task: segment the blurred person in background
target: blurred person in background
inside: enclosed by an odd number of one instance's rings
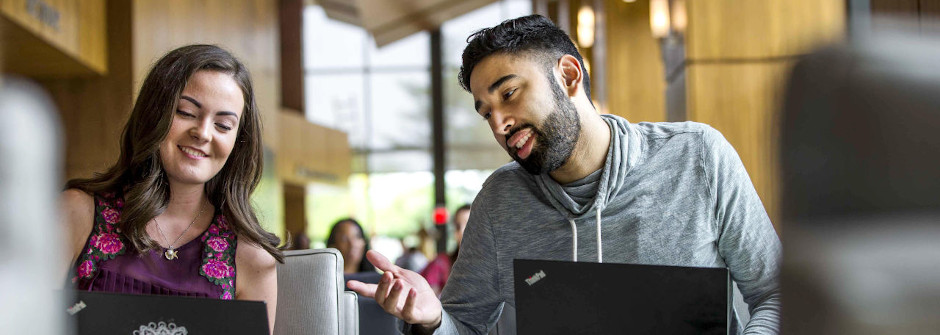
[[[292,244],[290,249],[297,250],[301,250],[310,249],[310,245],[311,241],[307,234],[302,232],[294,235]]]
[[[419,237],[416,235],[410,235],[401,239],[402,247],[404,251],[402,255],[396,259],[395,264],[397,266],[417,272],[422,270],[428,265],[428,260],[418,248],[421,242]]]
[[[266,302],[270,326],[273,332],[277,294],[276,262],[284,262],[279,237],[261,228],[249,198],[261,179],[262,170],[261,119],[247,68],[227,51],[213,45],[190,45],[173,50],[157,61],[144,81],[123,132],[120,157],[108,170],[91,178],[69,180],[62,195],[65,226],[70,238],[72,284],[80,290],[143,294],[161,294],[195,296],[223,299],[258,300]]]
[[[364,273],[375,272],[375,268],[369,261],[365,259],[365,255],[369,248],[369,243],[360,224],[354,218],[345,218],[336,222],[331,229],[326,243],[328,248],[334,248],[340,251],[344,259],[344,274],[348,275],[358,273]]]
[[[453,217],[453,222],[454,236],[457,246],[454,252],[449,254],[444,251],[440,252],[436,258],[423,269],[420,273],[428,282],[435,294],[440,295],[447,281],[451,271],[452,266],[456,260],[459,252],[464,230],[469,219],[470,211],[470,204],[462,206],[455,211]]]

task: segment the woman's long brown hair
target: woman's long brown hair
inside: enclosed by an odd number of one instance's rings
[[[231,75],[243,92],[245,105],[235,144],[229,157],[222,169],[204,185],[209,199],[213,206],[220,209],[240,242],[247,242],[260,246],[283,264],[283,253],[278,247],[281,239],[261,227],[250,201],[250,196],[260,181],[263,167],[263,154],[261,120],[249,73],[246,67],[227,51],[214,45],[189,45],[173,50],[161,58],[153,67],[143,83],[131,114],[123,130],[120,157],[107,171],[86,179],[71,179],[65,188],[77,188],[89,193],[116,192],[124,194],[125,203],[119,226],[137,251],[145,251],[159,246],[146,232],[147,223],[166,209],[170,196],[168,181],[159,156],[159,147],[167,135],[182,92],[189,79],[199,70],[215,71]]]

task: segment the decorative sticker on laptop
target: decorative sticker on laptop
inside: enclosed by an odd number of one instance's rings
[[[546,275],[543,270],[538,270],[540,271],[536,273],[529,277],[529,278],[525,279],[525,282],[530,286],[534,285],[537,282],[542,279],[546,277]]]
[[[87,307],[85,303],[84,302],[80,300],[79,302],[68,308],[67,309],[67,313],[70,315],[74,315],[76,314],[86,307]]]
[[[162,321],[158,323],[151,322],[146,325],[141,325],[138,330],[134,330],[133,333],[135,335],[148,335],[152,334],[169,335],[188,335],[188,330],[184,327],[179,327],[174,323],[170,323],[168,324]]]

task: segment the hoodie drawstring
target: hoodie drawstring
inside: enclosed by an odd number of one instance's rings
[[[577,262],[578,247],[577,246],[577,230],[576,225],[574,220],[569,218],[568,220],[571,226],[572,232],[572,244],[573,256],[572,258],[573,262]]]
[[[597,230],[596,234],[598,249],[597,253],[598,257],[598,263],[603,263],[603,247],[602,243],[601,218],[601,209],[599,206],[596,211],[596,224]],[[574,220],[570,218],[568,220],[570,224],[572,231],[572,253],[573,251],[572,260],[577,263],[578,246],[577,248],[577,228]]]
[[[597,253],[598,257],[598,263],[603,263],[603,248],[602,243],[601,220],[601,209],[598,205],[596,215],[597,243],[598,247]]]

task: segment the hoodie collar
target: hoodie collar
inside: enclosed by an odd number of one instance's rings
[[[634,126],[630,125],[628,121],[618,116],[606,114],[601,114],[602,119],[608,124],[611,131],[610,141],[607,154],[596,193],[593,199],[584,206],[580,206],[565,192],[563,187],[546,173],[535,176],[535,180],[545,197],[549,200],[553,207],[568,219],[574,219],[594,215],[598,208],[603,210],[611,198],[619,192],[629,171],[637,162],[640,156],[640,138]]]

